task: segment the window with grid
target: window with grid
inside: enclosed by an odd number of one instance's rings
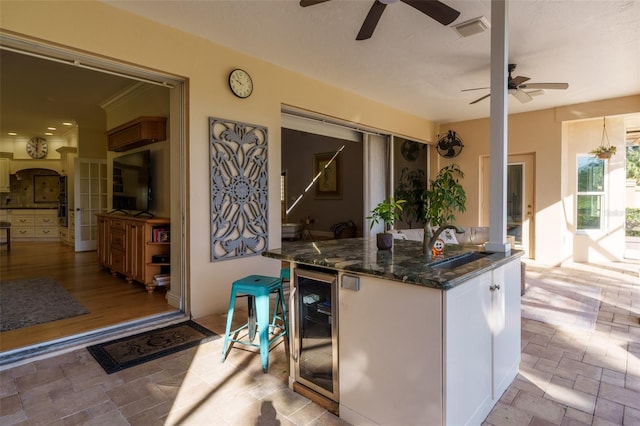
[[[605,160],[591,156],[579,155],[577,159],[577,230],[598,230],[604,228],[604,217],[603,213],[606,193],[605,192]]]

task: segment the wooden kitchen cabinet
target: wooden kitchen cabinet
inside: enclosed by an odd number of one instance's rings
[[[156,142],[166,140],[166,117],[141,117],[123,124],[107,132],[108,138],[108,149],[111,151],[122,152]]]
[[[123,275],[128,282],[136,281],[144,284],[149,293],[155,291],[154,276],[168,271],[170,264],[168,260],[170,253],[170,240],[158,241],[157,230],[166,230],[166,235],[169,235],[170,220],[165,218],[145,218],[121,215],[97,214],[98,232],[97,254],[99,266],[109,270],[115,275]]]

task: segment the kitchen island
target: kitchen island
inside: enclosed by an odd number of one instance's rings
[[[478,248],[448,245],[442,257],[431,259],[423,255],[421,242],[396,240],[392,251],[379,251],[372,240],[356,238],[315,242],[292,242],[262,254],[267,257],[291,262],[292,294],[296,294],[296,276],[308,268],[335,274],[337,287],[333,321],[336,328],[338,379],[333,399],[338,403],[340,417],[353,424],[415,424],[442,425],[481,424],[518,372],[520,357],[520,252],[467,254]],[[296,304],[290,316],[292,335],[291,385],[296,384],[296,362],[301,359],[302,337],[295,334],[306,307],[315,301],[311,298]]]

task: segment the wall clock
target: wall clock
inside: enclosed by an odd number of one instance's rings
[[[229,78],[229,85],[231,90],[237,97],[241,98],[245,98],[249,97],[252,93],[253,89],[253,83],[251,78],[249,74],[245,71],[241,69],[235,69],[230,73]]]
[[[29,156],[35,159],[41,159],[47,156],[48,150],[48,146],[47,142],[44,138],[38,137],[33,137],[27,142],[26,147],[26,151]]]

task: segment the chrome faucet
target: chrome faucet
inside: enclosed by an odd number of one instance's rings
[[[457,225],[449,224],[444,224],[438,228],[434,234],[429,226],[425,226],[425,232],[423,240],[423,252],[428,258],[432,257],[432,252],[434,245],[441,233],[447,229],[454,229],[458,233],[464,233],[465,229]]]

